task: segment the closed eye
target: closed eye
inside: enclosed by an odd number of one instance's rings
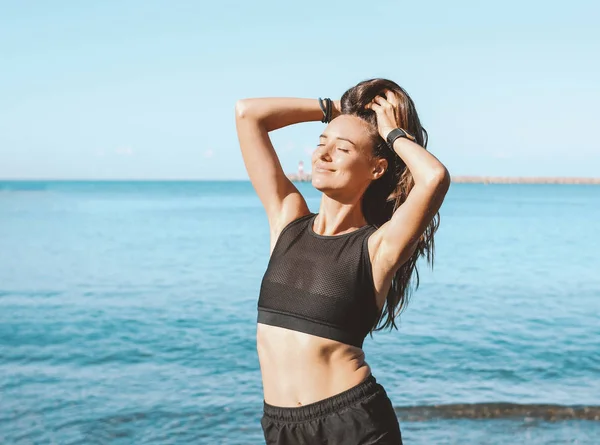
[[[344,152],[348,153],[351,151],[347,149],[343,149],[338,147],[338,150],[340,150]],[[318,144],[317,147],[325,146],[325,144]]]

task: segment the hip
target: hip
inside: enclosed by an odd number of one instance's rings
[[[298,407],[285,407],[275,406],[264,401],[261,423],[267,445],[282,445],[302,443],[353,444],[363,444],[398,445],[402,443],[399,425],[393,406],[383,386],[377,382],[374,375],[370,374],[362,382],[340,393],[316,402]]]

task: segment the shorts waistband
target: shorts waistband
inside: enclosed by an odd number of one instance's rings
[[[264,415],[274,420],[290,422],[298,422],[305,421],[324,416],[345,407],[353,404],[383,389],[381,385],[377,383],[374,376],[371,373],[367,378],[357,385],[331,397],[306,405],[298,407],[279,407],[270,405],[265,401],[263,401]]]

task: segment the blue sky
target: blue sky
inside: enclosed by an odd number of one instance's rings
[[[543,175],[600,176],[600,141],[595,132],[600,106],[600,7],[597,2],[465,1],[442,2],[260,1],[213,1],[1,2],[0,25],[0,179],[247,179],[235,132],[234,105],[238,98],[260,96],[312,97],[325,96],[336,98],[361,79],[386,76],[402,85],[414,99],[422,121],[431,136],[429,148],[454,174],[538,176]],[[300,159],[307,163],[324,124],[304,123],[274,132],[272,138],[285,170],[294,172]]]

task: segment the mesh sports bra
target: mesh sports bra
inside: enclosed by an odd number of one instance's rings
[[[258,305],[258,323],[281,327],[330,339],[362,348],[364,339],[376,321],[378,314],[371,266],[367,246],[368,237],[376,230],[375,226],[367,225],[346,234],[327,236],[316,234],[313,229],[313,222],[318,214],[310,213],[291,222],[283,229],[276,243],[261,283]]]

